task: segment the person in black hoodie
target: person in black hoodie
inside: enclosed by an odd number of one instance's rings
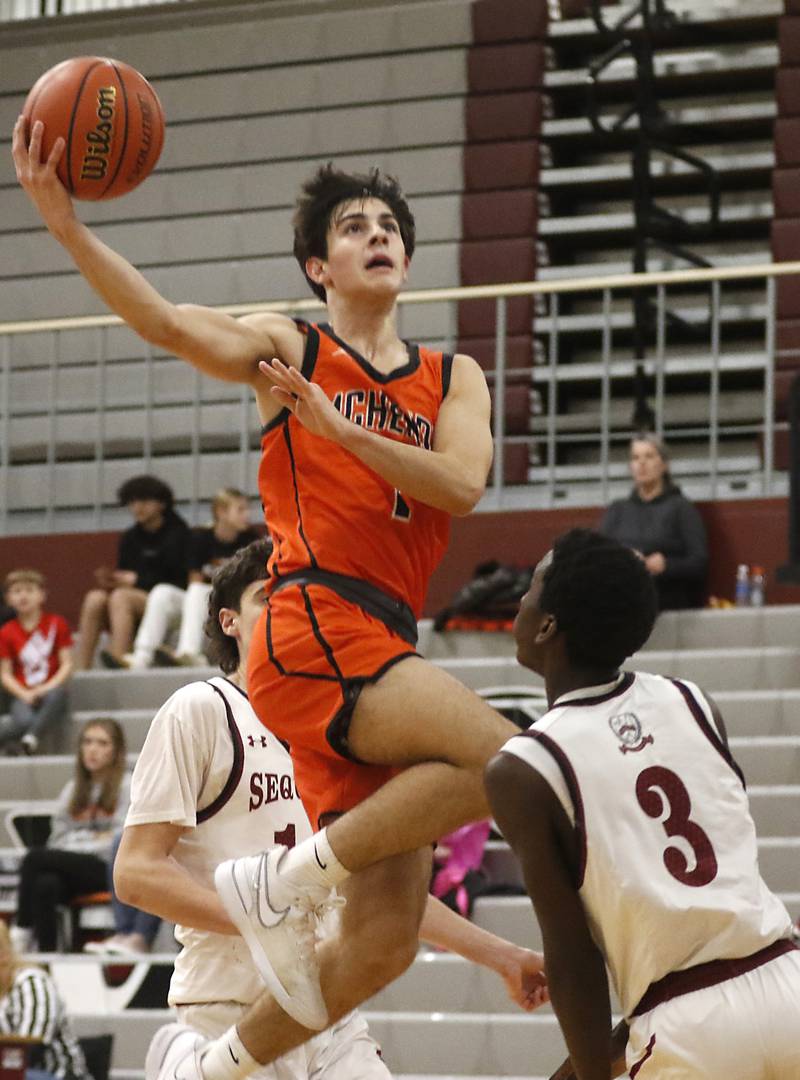
[[[601,521],[599,531],[634,549],[641,555],[654,580],[661,610],[700,607],[708,560],[705,527],[698,511],[671,479],[668,453],[663,443],[654,434],[637,434],[631,441],[629,461],[635,487],[627,498],[612,502]]]
[[[109,648],[101,653],[102,663],[111,668],[123,666],[122,657],[130,650],[136,628],[143,612],[149,591],[158,583],[166,582],[181,588],[186,588],[190,532],[187,523],[173,510],[173,492],[167,484],[154,476],[140,475],[131,478],[121,485],[118,494],[119,503],[128,509],[135,523],[120,536],[116,569],[101,566],[94,571],[96,586],[84,596],[79,622],[79,643],[77,651],[77,667],[84,670],[91,666],[100,633],[106,628],[110,634]]]

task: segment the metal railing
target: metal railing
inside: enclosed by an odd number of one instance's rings
[[[800,274],[800,262],[404,292],[400,299],[400,333],[422,305],[437,305],[448,314],[449,336],[434,343],[451,350],[455,345],[455,306],[477,300],[495,300],[494,368],[486,373],[494,393],[494,463],[482,509],[602,504],[627,489],[626,445],[635,430],[630,419],[631,381],[635,364],[629,347],[632,290],[645,289],[651,294],[653,343],[647,362],[655,429],[674,450],[673,472],[693,498],[760,497],[787,491],[786,475],[774,472],[773,443],[776,431],[774,391],[776,278]],[[120,390],[113,401],[109,389],[119,358],[110,357],[107,336],[121,323],[115,316],[86,316],[0,324],[0,527],[3,533],[114,527],[117,523],[113,492],[121,472],[180,470],[180,480],[170,475],[178,500],[195,520],[206,506],[216,479],[206,475],[213,464],[220,480],[254,490],[259,429],[250,391],[193,374],[188,392],[161,397],[155,388],[160,365],[168,361],[141,343],[132,401]],[[508,303],[516,297],[534,297],[538,308],[532,329],[540,348],[530,365],[510,367],[507,361]],[[318,300],[304,300],[231,305],[220,309],[234,315],[269,310],[304,316],[321,310]],[[183,449],[160,450],[156,424],[167,405],[186,430]],[[136,450],[113,450],[123,412],[137,423]],[[522,429],[510,423],[506,404],[515,391],[531,401]],[[531,462],[513,484],[505,481],[506,465],[518,446]],[[94,399],[70,397],[70,385],[83,375],[92,382]],[[80,334],[80,363],[65,343],[70,334]],[[202,417],[211,417],[217,428],[209,434],[202,429]],[[673,387],[691,384],[675,399]],[[38,347],[20,349],[26,339]],[[72,436],[61,432],[72,421]]]
[[[0,0],[0,22],[6,22],[64,15],[83,14],[109,10],[128,9],[147,6],[162,5],[168,3],[192,3],[196,0]]]

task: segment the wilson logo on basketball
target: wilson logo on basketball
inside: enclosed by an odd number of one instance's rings
[[[97,98],[97,122],[94,128],[86,133],[87,146],[81,169],[80,179],[99,180],[104,179],[108,170],[108,165],[115,118],[117,91],[114,86],[98,87]]]

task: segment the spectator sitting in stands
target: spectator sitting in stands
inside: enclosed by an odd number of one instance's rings
[[[108,890],[111,894],[114,917],[114,933],[104,940],[87,942],[84,946],[84,952],[95,954],[109,954],[116,955],[130,953],[140,954],[149,952],[157,934],[162,921],[160,917],[141,910],[131,905],[123,903],[117,896],[113,881],[113,870],[122,836],[122,831],[115,835],[107,868],[108,878]]]
[[[79,625],[78,668],[90,668],[102,629],[110,629],[110,647],[101,654],[102,663],[113,668],[126,666],[122,658],[130,650],[136,628],[145,608],[148,592],[163,581],[184,589],[186,584],[189,532],[188,524],[173,510],[173,492],[167,484],[153,476],[144,475],[130,478],[118,490],[119,503],[128,509],[136,523],[120,536],[116,570],[101,566],[94,572],[98,587],[89,591],[83,600]]]
[[[698,511],[671,479],[668,453],[660,439],[650,433],[637,435],[631,440],[629,462],[635,488],[627,498],[614,501],[608,508],[599,527],[599,531],[636,550],[641,556],[654,579],[661,611],[701,606],[703,585],[708,563],[705,527]]]
[[[215,496],[212,503],[213,526],[192,531],[190,542],[188,569],[189,584],[185,590],[168,583],[157,584],[149,593],[144,613],[134,643],[132,656],[125,658],[126,666],[137,669],[149,667],[154,661],[167,666],[206,664],[203,653],[203,633],[212,573],[237,551],[259,537],[261,533],[249,524],[250,507],[247,497],[235,488],[222,488]],[[164,644],[169,633],[179,622],[180,630],[176,648],[174,652]]]
[[[25,961],[14,949],[6,924],[0,919],[0,1034],[17,1036],[32,1040],[29,1052],[29,1067],[26,1073],[26,1080],[92,1080],[88,1072],[83,1052],[70,1026],[65,1006],[49,974],[44,970]]]
[[[73,669],[71,632],[63,617],[43,611],[46,597],[44,576],[35,569],[19,569],[8,574],[4,583],[4,595],[17,614],[0,627],[0,682],[11,698],[9,715],[0,719],[0,746],[8,752],[36,753],[42,733],[68,720],[68,702],[66,686]]]
[[[46,847],[29,849],[21,862],[16,925],[12,931],[15,944],[22,952],[28,949],[34,936],[40,951],[54,952],[58,944],[58,922],[57,905],[67,903],[76,896],[107,890],[108,866],[114,836],[123,827],[130,796],[130,774],[126,774],[126,750],[124,733],[118,723],[109,717],[87,720],[81,730],[75,764],[75,776],[62,790]]]

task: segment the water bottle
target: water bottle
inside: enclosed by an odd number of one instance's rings
[[[762,607],[765,602],[765,576],[764,569],[754,564],[750,581],[750,605],[756,607]]]
[[[735,589],[735,602],[736,606],[748,606],[750,603],[750,581],[749,568],[747,564],[739,564],[737,567]]]

